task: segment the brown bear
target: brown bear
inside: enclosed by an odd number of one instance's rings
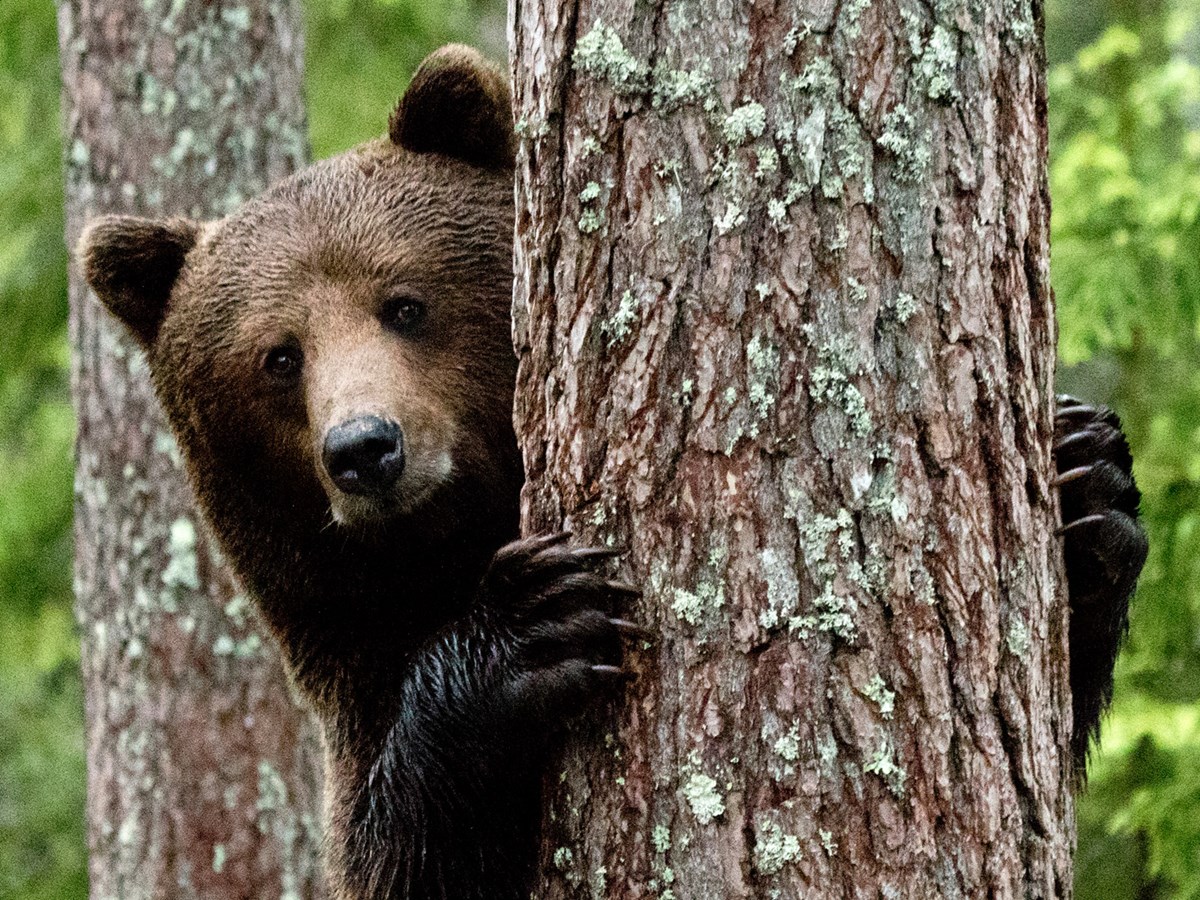
[[[627,589],[595,572],[604,552],[570,548],[560,536],[516,543],[522,469],[511,421],[516,361],[510,337],[513,214],[513,140],[506,79],[470,49],[448,46],[425,61],[392,118],[388,136],[301,171],[220,222],[102,218],[81,240],[85,274],[96,292],[145,347],[154,383],[178,439],[201,507],[284,650],[291,677],[319,713],[327,747],[330,873],[338,898],[528,898],[546,722],[564,716],[619,672],[620,632],[632,626],[603,612]]]
[[[327,753],[331,877],[336,898],[513,900],[529,897],[547,738],[570,713],[619,675],[620,636],[635,628],[612,612],[632,590],[600,573],[605,551],[572,548],[562,535],[516,541],[522,469],[511,423],[515,363],[511,335],[514,136],[505,77],[468,48],[447,46],[423,63],[391,119],[388,136],[301,171],[219,222],[104,218],[90,227],[80,245],[86,276],[98,296],[141,342],[203,511],[282,646],[290,674],[322,719]],[[1105,702],[1128,596],[1144,555],[1127,450],[1111,413],[1072,403],[1059,416],[1069,573],[1079,618],[1103,623],[1086,632],[1089,683],[1076,685],[1084,747]]]

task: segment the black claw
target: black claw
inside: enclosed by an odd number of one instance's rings
[[[590,667],[592,672],[599,677],[621,681],[627,680],[633,677],[631,673],[621,667],[602,664],[595,664]]]
[[[533,553],[541,552],[560,545],[570,539],[572,533],[568,531],[561,531],[530,539],[528,543],[529,550]]]
[[[1096,464],[1090,464],[1076,467],[1061,473],[1053,479],[1052,484],[1057,488],[1083,477],[1096,469]]]
[[[1105,521],[1105,515],[1101,514],[1092,514],[1073,521],[1062,526],[1055,533],[1061,536],[1074,529],[1085,524],[1093,524]]]
[[[619,632],[624,635],[635,637],[642,639],[649,639],[653,636],[650,631],[642,626],[632,621],[620,618],[609,618],[608,621]]]
[[[1076,431],[1055,442],[1053,448],[1056,453],[1086,442],[1093,437],[1088,431]]]
[[[641,590],[635,586],[626,582],[610,579],[603,583],[604,588],[610,592],[623,597],[631,598],[636,598],[641,596]]]
[[[571,550],[571,555],[577,560],[581,562],[587,563],[599,561],[605,561],[619,557],[624,552],[616,548],[596,547],[583,547]]]
[[[1093,406],[1080,404],[1062,408],[1057,411],[1056,417],[1061,420],[1067,419],[1074,420],[1095,418],[1099,416],[1099,409]]]

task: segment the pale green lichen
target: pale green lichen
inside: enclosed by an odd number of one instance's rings
[[[1018,42],[1024,43],[1036,38],[1036,28],[1031,0],[1010,0],[1007,4],[1008,9],[1007,24],[1009,32]]]
[[[857,609],[857,602],[851,597],[837,593],[830,582],[814,600],[813,605],[816,615],[794,616],[788,623],[789,630],[797,633],[802,637],[809,637],[813,630],[817,629],[847,641],[854,641],[857,631],[853,616]]]
[[[514,123],[514,132],[518,137],[536,139],[544,138],[549,134],[550,128],[549,124],[544,117],[537,116],[531,117],[523,116]]]
[[[262,649],[262,640],[257,634],[251,633],[239,641],[227,634],[220,634],[215,641],[212,650],[215,656],[227,656],[239,659],[245,659],[257,657]]]
[[[226,846],[222,843],[218,843],[213,845],[213,856],[211,865],[212,871],[216,874],[220,874],[224,871],[227,855]]]
[[[759,873],[769,876],[778,874],[787,864],[797,861],[801,854],[799,839],[794,835],[785,833],[778,824],[763,817],[756,824],[754,856],[754,865]]]
[[[843,192],[846,181],[862,175],[862,194],[865,201],[874,202],[874,186],[870,171],[870,158],[867,151],[867,145],[855,116],[843,106],[837,105],[829,113],[829,127],[826,142],[832,149],[833,165],[824,165],[822,172],[822,191],[827,198],[836,199]]]
[[[753,416],[749,428],[750,437],[757,437],[761,427],[765,422],[776,402],[775,393],[777,389],[781,356],[779,348],[760,335],[755,335],[747,345],[746,350],[748,373],[748,398]]]
[[[690,625],[697,626],[701,620],[704,607],[697,595],[682,588],[677,587],[671,609],[678,618]]]
[[[640,319],[640,305],[632,290],[625,290],[620,298],[617,309],[612,316],[601,324],[601,331],[606,337],[606,343],[610,349],[623,341],[632,333],[633,327]]]
[[[286,782],[280,774],[268,760],[262,759],[258,765],[258,792],[255,806],[259,815],[261,831],[263,817],[273,812],[288,808],[288,794]]]
[[[926,174],[931,158],[928,134],[919,133],[916,119],[904,104],[899,104],[884,117],[884,129],[878,140],[880,146],[892,153],[897,162],[896,171],[898,179],[903,182],[913,183],[921,180]]]
[[[665,854],[670,850],[671,844],[671,836],[669,826],[662,824],[656,824],[652,830],[652,842],[656,853],[661,855]]]
[[[247,623],[247,618],[250,612],[250,600],[245,594],[236,594],[223,606],[223,612],[237,628],[244,628]]]
[[[657,177],[664,180],[670,178],[674,180],[678,186],[680,182],[681,163],[679,159],[674,157],[665,157],[654,163],[654,172]]]
[[[605,219],[603,211],[591,209],[587,209],[582,212],[578,221],[578,227],[581,233],[587,234],[591,234],[600,230],[605,225]]]
[[[195,526],[191,520],[181,516],[170,525],[167,546],[167,563],[161,575],[163,587],[158,596],[161,607],[168,612],[176,612],[178,608],[178,598],[186,592],[199,590],[200,585],[198,572],[197,535]]]
[[[239,31],[243,32],[249,29],[251,22],[250,10],[243,6],[235,6],[224,6],[219,13],[221,21],[232,28],[235,31]]]
[[[901,291],[896,297],[893,306],[896,319],[902,324],[906,324],[919,308],[917,300],[910,294]]]
[[[714,778],[700,772],[694,772],[681,788],[682,792],[694,816],[700,825],[706,825],[725,813],[725,803]]]
[[[675,588],[672,610],[679,619],[693,626],[698,626],[704,618],[706,612],[719,610],[723,606],[725,601],[723,585],[718,581],[703,580],[698,583],[694,592],[681,588]]]
[[[724,120],[722,130],[725,140],[732,146],[739,146],[751,139],[755,139],[762,136],[766,127],[766,110],[762,105],[754,101],[750,101],[728,113]]]
[[[888,719],[892,718],[894,710],[895,693],[887,688],[886,684],[881,675],[876,674],[864,687],[863,694],[877,705],[883,718]]]
[[[928,44],[918,60],[916,67],[918,78],[924,83],[927,96],[935,100],[949,99],[956,96],[955,80],[958,61],[958,53],[953,35],[940,25],[935,25]]]
[[[770,630],[778,627],[785,621],[789,620],[795,615],[799,602],[799,583],[796,577],[794,561],[773,548],[766,548],[759,555],[759,565],[760,575],[766,586],[766,607],[759,613],[759,623],[765,629]]]
[[[602,228],[605,222],[605,217],[603,209],[594,205],[600,197],[602,189],[598,182],[590,181],[585,186],[578,196],[582,209],[577,225],[581,233],[588,234],[594,233]]]
[[[552,862],[555,868],[562,872],[566,872],[573,865],[574,859],[574,854],[570,847],[563,846],[555,849],[552,858]]]
[[[821,348],[818,353],[820,363],[812,369],[810,374],[809,393],[814,401],[836,407],[844,413],[853,432],[860,437],[868,435],[872,430],[870,417],[865,400],[858,388],[851,381],[851,374],[858,369],[851,349],[835,343]]]
[[[861,34],[861,15],[871,6],[871,0],[848,0],[843,4],[840,24],[843,34],[850,40],[856,40]]]
[[[595,136],[589,135],[582,140],[581,147],[581,155],[585,158],[594,155],[599,155],[603,152],[600,142]]]
[[[182,456],[177,443],[172,433],[165,430],[156,430],[154,437],[154,448],[155,452],[165,455],[175,469],[182,469]],[[139,358],[143,358],[139,353]]]
[[[937,601],[936,589],[931,575],[925,568],[918,568],[910,574],[915,595],[919,602],[929,606],[935,605]]]
[[[606,897],[607,877],[607,871],[606,867],[598,867],[592,874],[590,881],[590,887],[593,900],[602,900]]]
[[[768,218],[772,225],[777,230],[784,230],[787,226],[785,221],[787,216],[787,205],[781,200],[777,198],[773,198],[768,201],[767,208]]]
[[[853,519],[849,511],[842,507],[833,517],[818,513],[807,518],[799,526],[801,545],[804,561],[815,580],[824,581],[834,577],[837,567],[828,559],[828,544],[831,537],[853,528]],[[839,547],[847,545],[839,542]]]
[[[811,28],[807,23],[802,26],[795,26],[790,29],[785,36],[782,44],[782,48],[784,55],[789,57],[793,55],[799,44],[811,34]]]
[[[731,199],[727,201],[723,214],[713,218],[714,227],[720,235],[726,235],[746,222],[746,213],[737,201]]]
[[[710,96],[713,89],[713,80],[710,72],[706,67],[699,70],[681,70],[659,65],[655,71],[652,79],[651,102],[653,108],[661,112],[667,112],[689,104],[701,102]]]
[[[893,794],[898,797],[903,796],[906,778],[906,771],[896,763],[894,749],[890,741],[884,740],[863,767],[864,772],[878,775],[885,783]]]
[[[589,32],[577,42],[572,61],[577,70],[605,82],[618,94],[636,93],[645,87],[646,74],[644,68],[626,49],[616,31],[599,19]]]
[[[834,100],[840,86],[830,58],[822,55],[816,57],[804,67],[801,73],[789,82],[785,73],[781,78],[781,84],[787,89],[798,90],[828,101]]]
[[[677,396],[679,401],[682,405],[687,406],[691,404],[694,398],[694,394],[695,382],[693,378],[684,378]]]
[[[832,857],[836,855],[838,850],[838,845],[831,831],[824,829],[819,829],[818,834],[825,852],[827,856]]]
[[[764,146],[756,149],[757,165],[755,173],[755,178],[760,181],[779,172],[779,152],[772,146]]]
[[[799,760],[799,724],[794,722],[788,731],[776,739],[772,747],[773,751],[784,760],[794,763]]]
[[[854,306],[860,306],[864,305],[868,297],[868,292],[866,287],[856,278],[850,275],[847,279],[847,290],[850,302]]]
[[[1031,647],[1031,637],[1029,628],[1024,619],[1019,612],[1014,611],[1010,616],[1006,637],[1006,644],[1010,653],[1022,659],[1026,657]]]

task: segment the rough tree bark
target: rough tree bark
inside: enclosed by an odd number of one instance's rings
[[[143,359],[87,291],[76,271],[70,288],[74,395],[78,418],[76,540],[77,613],[81,625],[87,705],[88,806],[91,892],[96,899],[321,897],[317,866],[320,759],[316,732],[288,692],[277,655],[203,530],[183,479],[176,449],[151,392]],[[86,219],[103,212],[218,216],[304,163],[306,126],[301,95],[302,49],[299,3],[288,0],[247,0],[235,3],[181,3],[163,0],[63,0],[58,9],[64,86],[68,245],[73,246]]]
[[[568,526],[585,539],[629,546],[628,568],[646,591],[637,613],[660,637],[630,657],[637,678],[609,721],[570,744],[562,771],[551,778],[540,898],[791,898],[1062,897],[1070,894],[1073,808],[1070,780],[1065,598],[1060,595],[1051,456],[1054,320],[1048,281],[1045,95],[1040,6],[1025,0],[739,3],[728,0],[517,0],[512,54],[520,147],[515,335],[521,359],[516,413],[529,477],[522,507],[528,532]]]

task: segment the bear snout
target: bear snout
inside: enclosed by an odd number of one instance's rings
[[[398,423],[375,416],[359,416],[331,428],[326,435],[322,454],[324,466],[333,484],[340,490],[348,494],[364,496],[380,496],[389,492],[403,473],[405,462],[403,434]]]

